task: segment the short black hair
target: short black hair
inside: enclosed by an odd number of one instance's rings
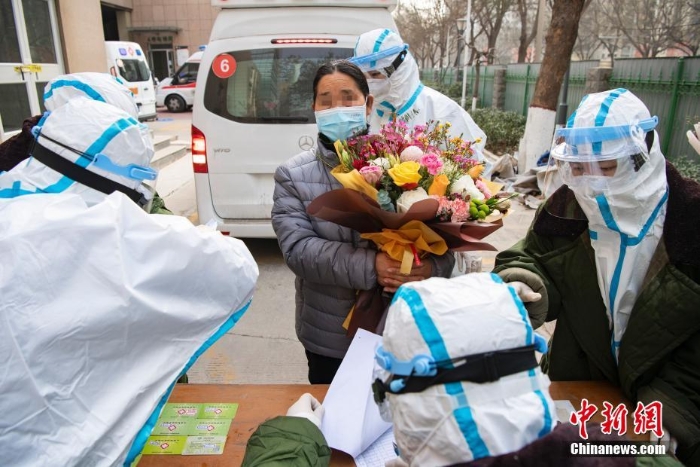
[[[359,67],[347,60],[337,60],[332,62],[321,65],[317,71],[313,81],[313,101],[316,102],[317,92],[317,87],[319,82],[324,76],[339,72],[349,76],[355,82],[366,99],[370,92],[366,77]]]

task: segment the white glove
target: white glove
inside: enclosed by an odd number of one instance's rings
[[[697,138],[700,137],[700,122],[694,125],[695,131],[694,133],[691,129],[687,133],[688,141],[698,154],[700,154],[700,140]]]
[[[320,428],[321,423],[324,413],[324,409],[320,402],[309,393],[305,393],[289,408],[286,415],[289,416],[306,418]]]
[[[509,282],[508,285],[514,288],[519,297],[524,303],[533,302],[539,301],[542,297],[540,293],[534,292],[531,287],[526,284],[522,282],[516,281],[512,282]]]

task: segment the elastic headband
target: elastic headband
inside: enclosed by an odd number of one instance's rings
[[[378,404],[383,402],[387,393],[398,394],[421,392],[432,386],[454,382],[467,381],[477,383],[486,383],[496,381],[503,377],[536,368],[538,364],[535,355],[536,344],[517,348],[476,354],[450,360],[450,362],[462,362],[451,368],[441,368],[441,362],[427,361],[420,363],[427,356],[419,355],[409,362],[391,361],[391,369],[385,368],[393,373],[390,379],[386,383],[377,378],[372,385],[375,400]],[[377,352],[377,360],[382,367],[382,358],[389,354],[380,347]],[[411,365],[418,363],[416,370],[409,374],[405,375]],[[397,373],[396,368],[403,374]]]

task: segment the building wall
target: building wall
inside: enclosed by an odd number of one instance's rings
[[[57,0],[56,5],[60,23],[60,29],[65,62],[65,72],[70,73],[90,71],[106,72],[106,55],[105,51],[101,9],[99,0]]]
[[[198,50],[198,46],[208,44],[213,23],[219,9],[211,6],[211,0],[133,0],[133,10],[131,16],[131,27],[139,29],[136,31],[132,30],[130,36],[134,41],[139,42],[143,49],[147,50],[150,44],[159,44],[168,43],[171,37],[173,49],[186,47],[190,54]],[[178,27],[178,32],[156,30],[164,27]],[[143,28],[150,28],[152,31],[142,31]]]
[[[107,1],[100,2],[104,5],[121,9],[132,10],[134,6],[134,0],[107,0]]]

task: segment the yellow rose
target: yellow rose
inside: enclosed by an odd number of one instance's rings
[[[449,180],[447,176],[443,174],[435,176],[428,192],[429,195],[444,196],[447,188],[449,184]]]
[[[407,184],[415,184],[419,182],[422,176],[418,172],[421,166],[418,162],[412,161],[407,161],[396,165],[388,170],[388,172],[396,185],[401,187]]]

